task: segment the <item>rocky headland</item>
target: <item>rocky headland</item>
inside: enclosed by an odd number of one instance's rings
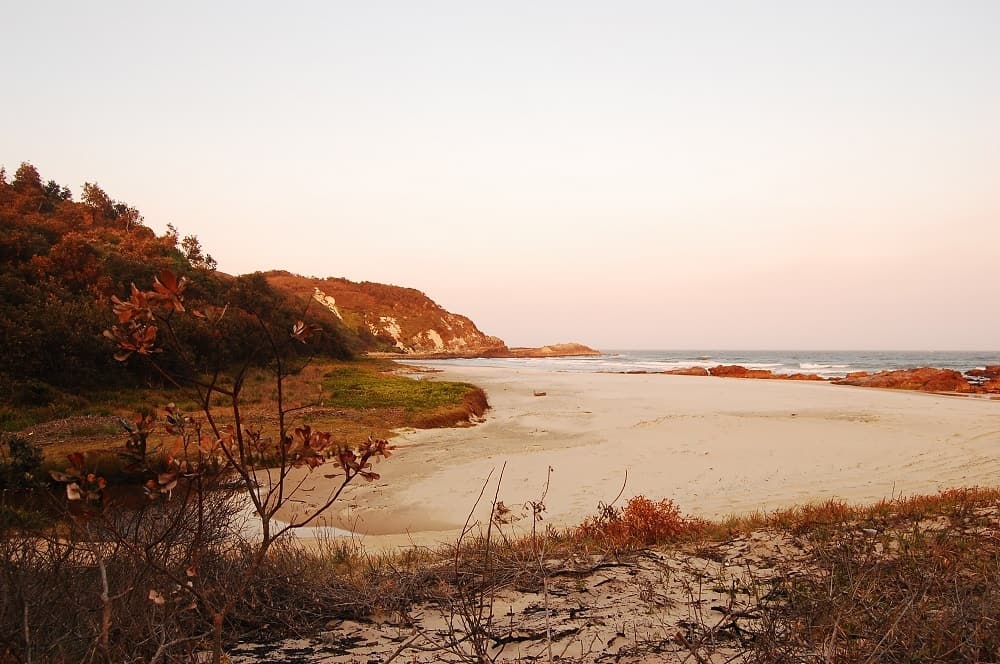
[[[444,359],[486,357],[495,358],[541,358],[600,355],[599,351],[578,343],[561,343],[534,348],[508,347],[502,339],[483,333],[468,317],[447,311],[422,292],[415,289],[371,282],[355,282],[341,278],[318,279],[276,270],[265,275],[269,284],[279,290],[305,300],[310,298],[360,339],[368,356],[415,359]]]

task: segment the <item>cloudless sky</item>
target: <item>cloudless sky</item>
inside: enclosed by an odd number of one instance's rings
[[[84,181],[97,182],[113,197],[139,207],[150,227],[196,234],[226,273],[272,269],[412,286],[515,346],[575,340],[603,348],[998,349],[1000,338],[1000,1],[501,2],[31,2],[7,3],[0,21],[0,162],[12,173],[23,159],[78,194]]]

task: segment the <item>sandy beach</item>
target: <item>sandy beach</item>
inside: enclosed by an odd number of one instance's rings
[[[603,374],[453,366],[429,378],[469,381],[486,389],[492,408],[484,422],[468,428],[404,431],[394,440],[398,451],[378,467],[382,480],[350,488],[333,515],[332,524],[359,533],[365,546],[376,548],[454,541],[488,478],[485,497],[474,513],[481,522],[488,517],[499,474],[504,469],[498,498],[514,509],[541,496],[552,467],[544,522],[559,526],[575,525],[618,494],[628,473],[622,501],[634,495],[673,499],[686,514],[719,517],[837,497],[852,502],[868,502],[891,496],[931,493],[946,487],[995,485],[1000,473],[1000,405],[998,401],[802,382],[746,380],[691,376]],[[324,497],[333,481],[316,471],[298,496],[307,504]]]

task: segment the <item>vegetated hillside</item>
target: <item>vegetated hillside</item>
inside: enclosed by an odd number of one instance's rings
[[[423,293],[415,289],[369,282],[359,283],[340,278],[319,279],[303,277],[285,272],[271,272],[266,275],[268,282],[278,290],[306,301],[312,298],[314,302],[352,330],[374,350],[411,354],[484,355],[503,353],[508,349],[501,339],[485,334],[467,317],[448,312]]]
[[[70,189],[51,180],[44,182],[35,166],[25,163],[11,176],[0,168],[0,349],[0,403],[16,407],[46,405],[63,389],[79,394],[79,388],[137,385],[157,380],[140,362],[119,363],[114,360],[111,343],[101,335],[114,322],[109,299],[111,295],[128,296],[132,282],[142,289],[150,288],[154,276],[166,268],[188,279],[187,300],[193,304],[229,305],[221,334],[178,321],[176,331],[193,351],[195,365],[207,369],[219,364],[254,360],[261,324],[277,329],[288,328],[303,315],[300,303],[271,288],[261,274],[233,277],[216,272],[214,259],[203,251],[195,235],[181,239],[173,227],[160,237],[144,224],[138,209],[109,197],[97,184],[84,183],[82,201],[74,201]],[[322,328],[310,350],[344,359],[363,344],[330,317],[315,315],[311,321]]]

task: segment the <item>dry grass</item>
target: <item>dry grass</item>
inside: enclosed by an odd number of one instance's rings
[[[837,530],[805,527],[810,521],[794,523],[795,528],[806,540],[809,565],[797,574],[783,578],[779,588],[784,600],[768,607],[768,623],[755,641],[751,661],[898,662],[991,662],[1000,660],[1000,509],[995,490],[955,490],[935,496],[923,496],[857,509],[860,520],[843,522]]]
[[[487,613],[501,590],[543,594],[555,576],[584,579],[612,561],[617,566],[651,548],[669,550],[679,547],[696,558],[726,560],[726,542],[770,531],[797,543],[795,550],[769,561],[767,578],[705,578],[704,587],[741,589],[720,616],[698,610],[678,629],[681,641],[649,643],[645,653],[680,647],[695,661],[713,661],[713,652],[737,652],[739,662],[939,662],[998,661],[1000,646],[1000,489],[955,489],[931,496],[899,498],[864,507],[831,501],[718,523],[685,518],[672,502],[635,498],[622,509],[601,512],[577,529],[518,535],[498,525],[442,550],[413,549],[392,555],[367,553],[350,540],[332,539],[310,548],[288,539],[270,551],[255,586],[234,610],[225,629],[229,639],[270,640],[320,631],[338,620],[375,620],[410,625],[416,605],[437,607],[462,637],[438,635],[442,652],[466,652],[477,631],[487,645],[512,638],[507,618]],[[29,632],[35,661],[87,661],[94,658],[100,591],[97,570],[82,556],[31,544],[35,539],[8,527],[0,531],[1,614],[0,658],[24,659],[24,605],[35,627]],[[115,599],[114,651],[120,662],[150,657],[168,633],[177,639],[194,623],[182,612],[165,613],[149,602],[135,601],[135,584],[156,583],[155,578],[119,552],[107,558],[112,587],[123,593]],[[197,641],[177,645],[171,652],[184,653],[200,647]],[[231,562],[216,562],[220,587]],[[643,596],[657,597],[656,585],[643,589]],[[704,601],[692,594],[693,607]],[[94,546],[81,541],[83,552]]]

